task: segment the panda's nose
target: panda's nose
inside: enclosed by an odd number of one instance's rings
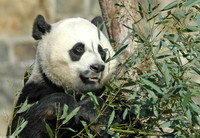
[[[90,65],[90,69],[95,72],[98,73],[104,71],[105,66],[100,64],[92,64],[94,65]]]

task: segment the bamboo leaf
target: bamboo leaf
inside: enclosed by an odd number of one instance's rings
[[[158,111],[155,105],[153,105],[153,112],[156,117],[158,117]]]
[[[27,102],[28,102],[27,98],[21,107],[17,112],[17,113],[21,113],[27,110],[26,106],[27,108]]]
[[[200,70],[199,69],[195,67],[191,67],[192,69],[193,70],[198,74],[200,75]]]
[[[155,90],[160,94],[163,95],[163,93],[159,87],[153,83],[148,80],[141,78],[144,83],[151,87]]]
[[[50,137],[50,138],[54,138],[54,134],[52,130],[48,124],[49,123],[45,123],[45,126],[48,133]]]
[[[117,3],[114,5],[122,8],[126,6],[125,5]]]
[[[194,103],[190,103],[191,108],[197,113],[198,113],[199,116],[200,114],[200,107],[198,106]]]
[[[115,115],[115,110],[113,110],[110,116],[108,123],[108,126],[109,128],[112,123],[114,119]]]
[[[138,7],[139,11],[138,11],[142,19],[144,17],[143,12],[144,10],[141,4],[141,3],[138,2]]]
[[[155,15],[154,15],[151,17],[147,19],[147,22],[155,18],[155,16],[156,18],[158,14],[157,14]]]
[[[164,19],[161,14],[157,14],[157,18],[161,21],[162,21],[163,23]]]
[[[86,132],[89,137],[90,138],[94,137],[93,136],[90,132],[89,130],[86,122],[81,120],[82,125],[83,125]]]
[[[112,60],[119,56],[123,51],[124,53],[124,51],[128,46],[128,44],[124,46],[117,51],[111,59]]]
[[[152,12],[152,10],[153,0],[147,0],[148,9],[148,13],[151,14]]]
[[[173,121],[168,121],[166,122],[165,122],[159,126],[160,128],[169,127],[171,126]]]
[[[80,109],[80,107],[78,107],[74,109],[65,119],[62,123],[63,124],[65,124],[72,118],[77,114]]]
[[[94,104],[95,106],[99,105],[98,101],[96,97],[92,92],[88,92],[88,96],[89,95],[91,100]]]
[[[161,11],[164,11],[177,7],[178,3],[178,1],[174,1],[172,2],[163,8]]]
[[[31,108],[34,104],[28,104],[28,100],[26,99],[22,106],[20,108],[17,112],[18,113],[22,113],[26,111]]]
[[[12,137],[17,137],[20,133],[25,127],[28,123],[28,121],[22,120],[21,124],[20,125],[14,132],[11,136]]]
[[[186,115],[189,121],[192,123],[192,117],[190,109],[188,108],[186,111]]]
[[[128,82],[123,85],[124,87],[128,87],[136,85],[136,82],[130,81],[132,82]]]
[[[129,37],[133,35],[132,31],[131,33],[128,34],[123,40],[116,48],[116,50],[119,49],[123,44],[124,46],[124,44],[129,38]]]
[[[63,111],[63,113],[61,117],[59,118],[62,119],[66,118],[68,114],[67,113],[68,109],[68,105],[64,104]]]
[[[161,46],[161,41],[160,44],[155,48],[154,53],[156,56],[160,50],[162,45]]]
[[[123,120],[125,120],[128,113],[128,110],[127,107],[123,113]]]
[[[90,132],[89,131],[87,125],[87,123],[85,121],[81,120],[81,122],[85,129],[86,133]]]
[[[30,69],[27,69],[25,73],[24,74],[24,85],[25,85],[31,75],[30,73]]]
[[[153,11],[159,7],[160,3],[157,4],[157,5],[153,7],[152,11]]]
[[[195,5],[200,3],[200,0],[190,0],[186,1],[183,5],[183,7],[191,7]]]
[[[191,92],[186,92],[186,94],[183,100],[183,105],[186,109],[186,107],[189,102],[191,98]]]
[[[200,30],[197,26],[186,26],[186,28],[181,31],[183,32],[195,32]]]
[[[200,14],[198,12],[196,16],[196,18],[199,31],[200,29]]]
[[[148,91],[147,92],[151,95],[149,96],[152,96],[155,100],[157,97],[154,92],[146,88],[144,89]]]
[[[168,76],[170,76],[167,64],[165,61],[163,64],[163,69],[165,81],[167,85],[169,85],[170,79],[170,77]]]
[[[172,42],[176,42],[178,40],[179,36],[178,34],[165,34],[164,37],[168,39],[168,40]]]

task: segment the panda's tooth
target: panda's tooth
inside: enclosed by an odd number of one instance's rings
[[[90,81],[93,81],[98,82],[100,80],[97,78],[89,78]]]

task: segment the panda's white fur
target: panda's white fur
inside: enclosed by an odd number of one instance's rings
[[[88,21],[84,19],[80,18],[72,18],[70,19],[65,19],[53,24],[51,24],[51,28],[50,32],[45,34],[39,42],[37,48],[36,57],[31,77],[29,79],[28,83],[33,83],[31,82],[39,83],[44,81],[41,75],[41,68],[43,71],[50,80],[58,86],[60,86],[67,90],[84,91],[88,91],[97,89],[102,87],[105,82],[110,78],[111,74],[115,71],[116,65],[116,60],[113,60],[107,63],[103,61],[98,51],[98,45],[101,45],[103,49],[107,49],[106,52],[106,59],[114,54],[114,52],[108,40],[101,31],[99,36],[97,27]],[[69,54],[69,50],[78,42],[82,42],[85,46],[85,51],[81,57],[79,61],[72,61]],[[87,70],[91,71],[87,75],[88,78],[97,77],[101,80],[93,84],[84,84],[80,78],[80,74]],[[99,73],[94,73],[89,67],[93,64],[100,64],[105,65],[104,71]]]

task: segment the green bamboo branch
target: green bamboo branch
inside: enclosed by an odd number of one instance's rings
[[[148,136],[174,136],[172,134],[158,133],[152,133],[139,131],[129,130],[125,130],[113,128],[110,128],[110,130],[123,133],[136,134]]]

